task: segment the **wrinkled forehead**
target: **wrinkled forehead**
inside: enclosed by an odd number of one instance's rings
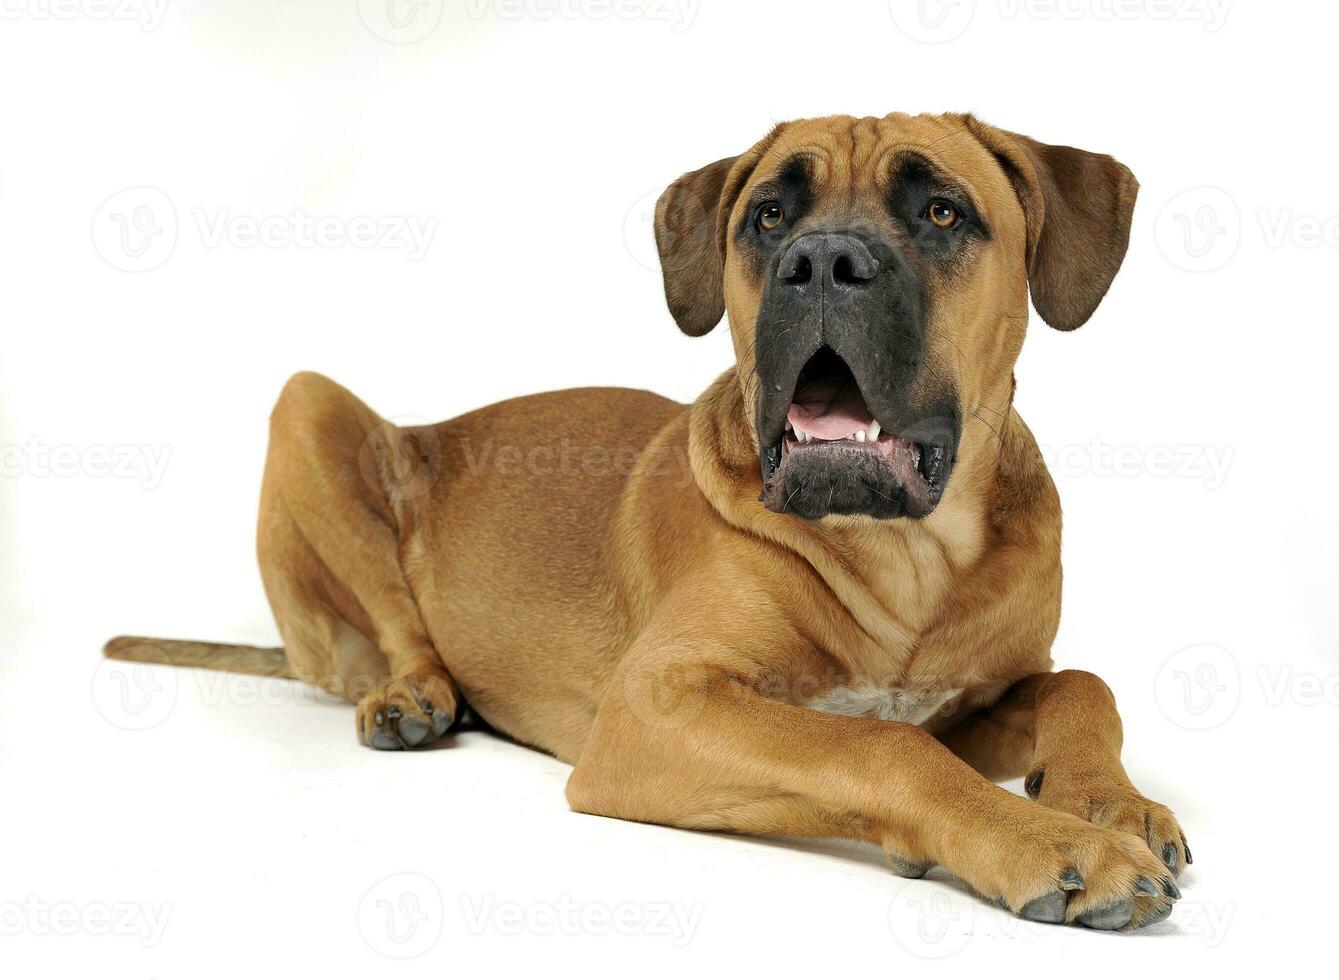
[[[894,114],[884,117],[832,117],[792,122],[777,128],[747,184],[745,198],[787,182],[802,181],[815,201],[859,203],[863,197],[882,198],[912,167],[921,176],[969,194],[975,207],[987,218],[1014,198],[1012,187],[994,156],[959,121],[940,117]]]

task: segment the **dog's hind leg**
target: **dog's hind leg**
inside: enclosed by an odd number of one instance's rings
[[[404,503],[411,493],[402,479],[409,464],[419,465],[412,434],[385,421],[341,386],[320,375],[302,372],[287,382],[272,413],[258,530],[258,555],[265,587],[294,673],[355,701],[358,738],[365,744],[384,749],[414,748],[442,736],[463,708],[460,693],[429,637],[400,562],[412,519]]]

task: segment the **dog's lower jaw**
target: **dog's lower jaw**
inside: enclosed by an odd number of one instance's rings
[[[930,515],[940,501],[954,462],[948,447],[883,436],[876,444],[846,440],[800,442],[789,433],[760,451],[760,464],[763,486],[759,499],[768,510],[815,521],[827,515],[864,516],[882,520],[903,517],[918,519]]]

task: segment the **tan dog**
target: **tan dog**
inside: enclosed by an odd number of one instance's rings
[[[575,764],[566,795],[577,811],[685,827],[771,835],[841,836],[880,844],[898,874],[916,877],[940,863],[984,895],[1031,919],[1124,929],[1165,918],[1190,855],[1172,812],[1138,793],[1120,765],[1122,730],[1111,693],[1093,674],[1049,671],[1060,606],[1060,507],[1032,436],[1012,407],[1013,365],[1024,337],[1029,294],[1049,325],[1070,331],[1093,314],[1125,254],[1137,181],[1113,158],[1036,142],[958,115],[879,118],[838,117],[781,125],[746,153],[681,177],[661,197],[655,221],[670,309],[685,333],[704,334],[728,312],[738,362],[690,407],[630,389],[573,390],[508,401],[432,427],[394,428],[333,381],[302,373],[287,383],[273,412],[259,523],[258,559],[285,648],[278,651],[120,637],[109,656],[300,677],[356,700],[359,739],[378,748],[413,748],[441,736],[467,707],[496,729]],[[1026,774],[1029,801],[989,782]]]

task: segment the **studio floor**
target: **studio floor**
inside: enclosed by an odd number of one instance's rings
[[[437,748],[388,754],[357,745],[351,708],[294,682],[100,662],[82,624],[67,628],[32,631],[23,646],[46,656],[5,656],[0,681],[6,844],[0,960],[54,976],[92,967],[105,977],[418,974],[425,970],[506,974],[509,965],[540,961],[594,975],[682,976],[686,972],[801,975],[947,961],[956,969],[988,970],[1002,957],[1025,957],[1037,972],[1235,967],[1239,937],[1286,925],[1318,936],[1328,912],[1278,900],[1307,866],[1285,826],[1258,826],[1252,838],[1227,843],[1211,802],[1221,789],[1203,778],[1184,796],[1155,753],[1127,753],[1127,763],[1149,792],[1176,805],[1197,856],[1171,920],[1130,936],[1029,924],[985,904],[939,869],[923,881],[904,881],[887,872],[876,849],[839,842],[759,840],[680,831],[573,814],[564,803],[565,764],[482,731],[463,732]],[[1225,779],[1239,788],[1255,763],[1243,761]]]

